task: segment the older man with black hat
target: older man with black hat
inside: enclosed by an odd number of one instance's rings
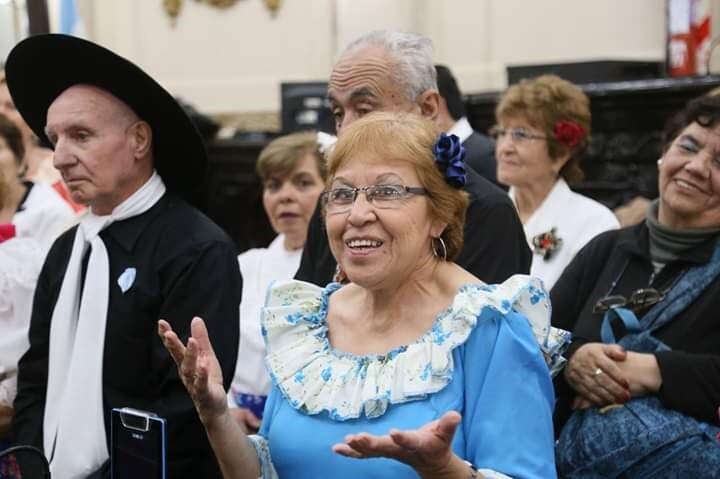
[[[207,158],[200,136],[173,97],[133,63],[91,42],[62,35],[41,35],[20,42],[9,55],[6,66],[7,82],[18,110],[40,139],[54,148],[54,165],[59,169],[75,201],[89,206],[79,225],[56,240],[47,257],[37,286],[30,329],[30,348],[20,361],[14,425],[16,442],[41,446],[50,461],[54,478],[105,477],[108,471],[110,412],[117,406],[151,411],[165,418],[168,426],[168,477],[209,478],[220,474],[199,420],[170,359],[155,331],[158,318],[167,320],[187,337],[193,315],[205,317],[229,386],[236,360],[238,339],[238,308],[242,285],[231,240],[215,225],[181,198],[191,199]]]

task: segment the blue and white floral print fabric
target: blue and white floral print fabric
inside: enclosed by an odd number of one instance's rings
[[[492,308],[505,315],[513,309],[527,318],[552,372],[561,361],[560,352],[569,339],[569,333],[555,330],[550,325],[550,303],[540,281],[524,275],[517,275],[498,285],[468,284],[461,288],[448,308],[437,316],[432,328],[417,341],[381,355],[357,356],[335,350],[329,342],[326,321],[329,295],[340,288],[340,284],[332,283],[324,289],[308,283],[293,280],[278,282],[271,287],[263,313],[262,324],[267,346],[267,362],[273,381],[294,408],[311,415],[326,411],[331,419],[341,421],[362,417],[375,418],[383,415],[389,405],[421,399],[444,388],[453,376],[453,350],[466,341],[484,308]]]

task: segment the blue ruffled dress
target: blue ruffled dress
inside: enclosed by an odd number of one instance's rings
[[[459,290],[450,306],[436,318],[433,327],[417,341],[382,355],[358,356],[335,350],[328,341],[326,320],[329,296],[342,286],[334,283],[324,288],[295,280],[275,283],[269,292],[262,320],[267,347],[267,364],[274,382],[265,407],[262,429],[251,440],[260,458],[263,478],[417,478],[417,474],[407,465],[385,458],[356,460],[333,453],[331,447],[347,435],[364,431],[380,436],[392,429],[416,429],[454,409],[464,417],[454,437],[453,450],[458,456],[474,464],[486,477],[555,478],[552,415],[554,396],[550,373],[542,351],[552,336],[548,297],[537,280],[518,275],[500,285],[465,285]]]

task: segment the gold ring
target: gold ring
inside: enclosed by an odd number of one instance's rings
[[[600,368],[599,367],[594,371],[593,376],[594,377],[596,377],[604,373],[604,371]]]

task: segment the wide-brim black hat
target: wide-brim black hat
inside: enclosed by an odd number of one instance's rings
[[[62,34],[48,34],[30,37],[17,44],[9,54],[5,67],[7,84],[17,110],[41,141],[50,145],[44,131],[49,107],[58,96],[69,87],[79,84],[93,85],[107,91],[128,105],[139,117],[150,125],[152,130],[154,165],[169,190],[193,200],[202,181],[206,162],[206,153],[203,141],[195,126],[173,96],[135,64],[105,48],[86,40]]]

